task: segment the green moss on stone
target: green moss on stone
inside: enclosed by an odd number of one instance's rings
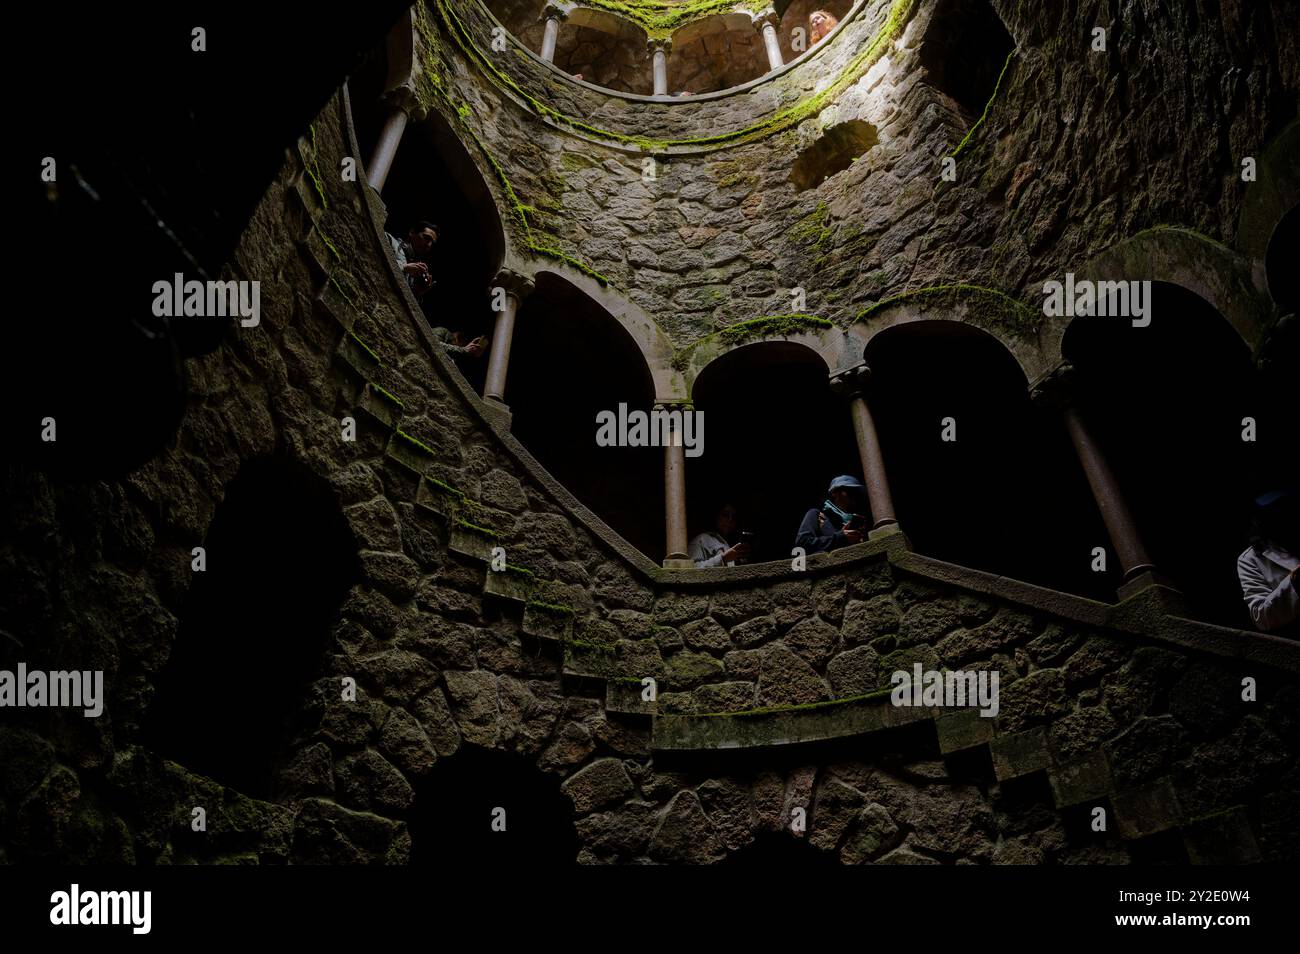
[[[433,449],[415,437],[398,428],[395,433],[398,438],[411,445],[431,457],[437,458],[437,456]]]
[[[770,0],[582,0],[582,6],[607,12],[621,17],[641,27],[650,39],[666,39],[683,26],[708,16],[736,11],[758,13],[770,5]]]
[[[469,532],[495,540],[501,538],[497,532],[485,527],[481,526],[459,517],[456,521],[456,526]]]
[[[315,126],[313,122],[309,127],[310,145],[310,158],[303,156],[304,171],[311,180],[324,208],[328,208],[328,199],[324,188],[323,179],[319,171]]]
[[[835,327],[831,321],[807,314],[787,314],[783,315],[761,317],[737,323],[721,329],[715,333],[716,339],[722,343],[731,346],[753,339],[792,335],[810,331],[819,331]]]
[[[597,281],[600,285],[608,287],[614,285],[610,279],[579,260],[555,249],[535,243],[530,243],[529,247],[531,251],[541,256],[565,263]]]
[[[820,249],[830,241],[833,231],[827,224],[829,216],[829,211],[825,202],[819,202],[816,207],[789,230],[790,237],[796,241]]]
[[[426,475],[425,479],[442,493],[455,498],[464,503],[467,499],[465,493],[458,489],[436,478]]]
[[[781,110],[767,119],[742,129],[705,137],[673,140],[624,135],[592,126],[539,101],[524,90],[475,45],[465,25],[444,0],[434,0],[454,39],[468,55],[482,66],[489,77],[523,101],[539,115],[577,131],[599,138],[637,146],[646,152],[657,153],[676,147],[705,149],[750,142],[785,130],[816,114],[859,79],[883,54],[886,47],[898,37],[913,13],[918,0],[895,0],[880,30],[821,92]],[[598,0],[603,3],[616,4],[628,0]],[[734,9],[745,4],[726,4]],[[684,12],[689,6],[673,7]],[[706,5],[714,0],[699,0]],[[703,15],[696,12],[691,18]]]
[[[383,363],[378,353],[352,331],[350,329],[347,333],[348,337],[368,355],[377,364],[382,365]]]
[[[730,348],[748,341],[780,337],[809,332],[814,333],[834,328],[834,323],[826,319],[806,314],[787,314],[761,317],[733,324],[702,338],[675,352],[670,364],[675,371],[684,372],[689,368],[697,350],[714,342]]]
[[[985,121],[994,102],[999,94],[1003,80],[1017,52],[1013,49],[1008,55],[996,83],[992,93],[984,108],[983,112],[950,156],[955,159],[962,152],[975,134],[981,127]]]
[[[404,409],[405,406],[403,402],[390,392],[378,384],[373,382],[369,382],[373,390],[379,395],[391,403],[395,405],[400,409]]]
[[[959,305],[965,305],[975,324],[982,327],[994,327],[1003,329],[1016,336],[1029,338],[1035,336],[1042,316],[1020,300],[996,289],[966,284],[954,284],[923,288],[907,292],[879,301],[860,312],[854,321],[863,322],[889,307],[902,302],[912,302],[928,309],[954,308]]]

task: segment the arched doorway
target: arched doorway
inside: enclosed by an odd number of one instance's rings
[[[1151,325],[1139,328],[1124,318],[1075,318],[1065,333],[1061,350],[1078,371],[1077,392],[1080,412],[1105,454],[1138,524],[1137,528],[1156,566],[1182,590],[1194,614],[1211,622],[1251,629],[1235,570],[1235,557],[1247,546],[1246,531],[1253,497],[1284,476],[1285,460],[1296,431],[1285,419],[1286,409],[1268,407],[1261,397],[1249,350],[1225,319],[1209,303],[1180,286],[1158,282],[1152,284]],[[1245,417],[1256,421],[1256,440],[1243,440]]]
[[[729,89],[761,77],[770,71],[762,37],[747,15],[709,16],[686,26],[674,33],[673,46],[667,62],[670,94],[702,94]]]
[[[1106,542],[1105,532],[1059,416],[1031,404],[1024,375],[1007,347],[986,332],[959,322],[930,320],[896,325],[872,337],[864,356],[873,373],[868,397],[877,425],[900,525],[917,551],[942,560],[1077,594],[1109,599],[1120,581],[1117,574],[1096,575],[1089,570],[1091,547]]]
[[[654,447],[597,447],[597,415],[604,410],[618,413],[620,403],[632,410],[650,411],[655,395],[649,370],[631,335],[599,305],[565,280],[544,272],[537,277],[536,288],[521,305],[514,335],[505,399],[513,414],[511,431],[553,476],[624,538],[657,562],[663,555],[663,449]]]
[[[789,560],[798,527],[807,509],[820,505],[832,478],[840,474],[862,475],[849,411],[844,401],[830,390],[827,367],[820,357],[802,345],[779,341],[750,344],[723,355],[704,368],[694,383],[692,399],[705,420],[705,452],[686,461],[689,536],[713,529],[719,508],[730,502],[739,510],[739,530],[757,534],[749,562]]]

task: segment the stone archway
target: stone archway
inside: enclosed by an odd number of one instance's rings
[[[1142,517],[1138,529],[1156,565],[1182,589],[1197,618],[1240,628],[1249,628],[1235,571],[1235,557],[1244,549],[1251,499],[1284,476],[1293,430],[1263,399],[1249,349],[1211,303],[1180,286],[1156,281],[1152,289],[1152,321],[1149,327],[1134,327],[1127,319],[1075,318],[1063,339],[1063,353],[1078,372],[1078,407],[1104,452],[1133,511]],[[1255,421],[1253,439],[1243,440],[1246,417]]]
[[[762,341],[744,345],[713,360],[694,378],[691,395],[695,408],[705,415],[705,454],[686,463],[690,535],[713,529],[718,510],[729,502],[739,509],[740,530],[756,533],[752,562],[788,559],[803,513],[820,504],[832,477],[861,471],[850,418],[845,402],[831,391],[824,357],[805,343],[792,341]]]

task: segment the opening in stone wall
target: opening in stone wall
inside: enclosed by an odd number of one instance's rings
[[[821,505],[831,479],[840,474],[862,475],[849,408],[829,387],[828,371],[823,361],[805,346],[786,342],[760,342],[729,352],[708,365],[695,380],[691,398],[705,419],[705,453],[686,462],[689,536],[714,529],[719,509],[729,502],[739,510],[738,530],[757,534],[749,562],[788,561],[798,528],[807,509]]]
[[[575,864],[579,842],[573,819],[573,803],[562,791],[557,780],[543,773],[526,757],[465,744],[452,756],[442,759],[418,785],[409,820],[411,839],[410,864],[439,866],[449,870],[488,870],[498,873],[520,867],[535,868]],[[493,830],[494,819],[501,817],[498,810],[503,808],[505,831]]]
[[[552,62],[560,70],[585,81],[618,92],[649,95],[653,92],[652,64],[647,49],[645,32],[635,24],[610,12],[580,7],[571,10],[566,20],[561,21]],[[545,0],[489,0],[487,6],[496,18],[520,43],[540,56],[542,52],[545,22],[543,15]]]
[[[1076,318],[1067,329],[1062,345],[1065,356],[1077,367],[1080,410],[1106,457],[1138,523],[1138,530],[1156,566],[1181,589],[1198,618],[1248,630],[1255,629],[1246,611],[1236,571],[1236,558],[1246,545],[1252,498],[1278,483],[1294,483],[1294,428],[1289,423],[1290,409],[1270,406],[1261,396],[1249,349],[1221,314],[1197,295],[1176,285],[1156,282],[1152,285],[1151,325],[1135,328],[1128,319]],[[1243,441],[1244,417],[1257,419],[1257,441]]]
[[[1089,566],[1091,546],[1106,544],[1105,530],[1059,415],[1031,404],[1023,372],[1004,345],[988,333],[966,324],[949,321],[922,321],[897,325],[874,336],[864,354],[873,374],[867,398],[877,425],[899,523],[917,551],[942,560],[1089,597],[1112,600],[1121,576],[1110,566],[1106,574],[1093,574]]]
[[[650,373],[631,335],[598,304],[564,280],[544,272],[537,277],[536,288],[519,309],[504,399],[513,412],[512,433],[560,483],[633,545],[656,561],[663,558],[663,450],[655,447],[598,447],[595,442],[597,413],[607,410],[617,414],[621,403],[631,410],[650,410],[655,396]]]
[[[784,63],[788,63],[815,48],[810,39],[810,14],[819,10],[828,13],[838,22],[842,22],[856,5],[855,0],[793,0],[782,9],[782,4],[778,2],[775,6],[781,17],[778,29],[778,38],[781,46]],[[795,48],[796,30],[802,30],[803,32],[799,50]]]
[[[830,177],[847,169],[878,143],[878,135],[875,126],[862,120],[855,119],[827,127],[814,142],[800,151],[791,169],[790,180],[798,192],[817,187]]]
[[[939,0],[922,41],[920,56],[929,84],[953,100],[969,121],[981,115],[996,87],[998,79],[1015,44],[989,0]]]
[[[729,89],[761,77],[770,70],[761,35],[747,15],[732,16],[714,16],[689,24],[674,34],[673,45],[667,64],[670,94],[700,94]]]
[[[383,200],[388,212],[384,230],[404,240],[412,224],[424,219],[438,226],[439,238],[428,258],[434,285],[418,302],[431,328],[444,327],[460,333],[464,341],[491,333],[494,316],[490,309],[490,288],[504,251],[504,232],[492,196],[469,153],[437,112],[407,127],[383,189]],[[353,122],[359,144],[367,156],[379,136],[386,109],[381,97],[386,71],[383,55],[373,55],[348,82]],[[487,356],[478,359],[458,358],[457,364],[476,391],[481,393]]]
[[[145,730],[147,744],[162,755],[252,797],[268,797],[287,722],[330,647],[329,628],[349,588],[359,579],[357,546],[328,484],[298,463],[278,458],[247,462],[229,485],[203,542],[208,568],[197,574],[181,614],[173,653],[158,679]]]

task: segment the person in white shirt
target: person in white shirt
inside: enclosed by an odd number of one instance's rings
[[[733,505],[727,504],[717,513],[716,530],[702,533],[693,538],[689,544],[689,555],[697,568],[702,568],[723,566],[734,566],[736,562],[745,560],[749,555],[749,545],[745,543],[731,544],[729,538],[734,537],[738,526],[737,511]]]
[[[1300,567],[1300,535],[1296,494],[1276,490],[1258,497],[1251,535],[1251,545],[1237,559],[1238,574],[1246,604],[1254,623],[1260,630],[1281,635],[1300,636],[1300,582],[1297,578]]]

